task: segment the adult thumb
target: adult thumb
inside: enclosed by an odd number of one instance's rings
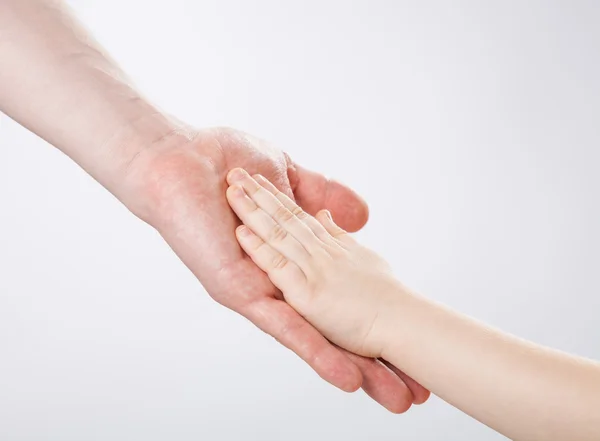
[[[366,202],[355,192],[340,182],[329,179],[322,174],[311,171],[291,162],[288,165],[288,178],[297,203],[308,213],[313,215],[322,209],[327,209],[331,212],[334,222],[345,230],[354,233],[365,225],[369,216],[369,211]]]

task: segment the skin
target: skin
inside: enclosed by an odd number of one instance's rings
[[[231,129],[221,128],[197,130],[158,109],[136,89],[128,77],[59,0],[0,0],[0,110],[65,153],[112,193],[134,214],[156,228],[216,301],[239,313],[299,355],[323,378],[345,391],[353,391],[362,386],[367,393],[392,412],[405,412],[412,404],[425,402],[430,393],[399,370],[375,359],[356,355],[332,344],[283,300],[281,293],[240,248],[233,232],[239,221],[225,200],[227,171],[234,167],[242,167],[267,177],[284,193],[294,198],[311,214],[326,206],[344,228],[354,231],[366,224],[368,212],[365,202],[347,187],[300,167],[281,151],[247,134]]]
[[[281,291],[289,304],[333,342],[355,353],[370,357],[381,357],[406,372],[449,403],[511,439],[548,441],[571,440],[591,441],[600,439],[600,363],[533,344],[501,332],[413,293],[393,277],[386,262],[370,250],[359,244],[333,220],[327,211],[320,211],[315,218],[309,215],[262,176],[251,176],[240,168],[228,174],[228,201],[243,223],[236,231],[240,245]]]

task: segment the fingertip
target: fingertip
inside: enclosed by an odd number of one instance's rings
[[[332,375],[335,379],[336,376],[339,379],[334,384],[341,390],[348,393],[353,393],[362,387],[363,383],[363,378],[362,374],[359,369],[355,365],[350,363],[345,366],[342,372],[337,372]]]
[[[411,407],[413,403],[409,400],[407,400],[401,401],[399,400],[388,406],[385,406],[387,410],[394,414],[395,414],[399,415],[407,412]]]
[[[325,221],[329,220],[332,221],[332,217],[330,212],[326,209],[322,209],[317,213],[315,217],[317,217]]]
[[[362,204],[358,205],[355,211],[354,222],[346,226],[345,230],[349,232],[356,232],[363,228],[367,223],[369,219],[370,215],[369,207],[367,203],[361,199]]]
[[[412,395],[412,404],[419,405],[424,403],[430,398],[431,392],[416,381],[412,378],[387,361],[382,360],[383,364],[387,366],[390,370],[398,376],[410,390]]]
[[[268,180],[263,176],[260,174],[255,174],[251,176],[257,184],[263,188],[269,191],[270,193],[275,194],[276,192],[274,185]]]
[[[322,378],[344,392],[351,393],[356,392],[363,384],[363,375],[359,367],[341,352],[339,348],[329,347],[325,355],[316,358],[309,362],[311,366],[318,374]]]
[[[348,393],[353,393],[360,389],[362,386],[363,380],[362,375],[358,369],[357,369],[355,374],[353,377],[349,378],[346,384],[341,390]]]
[[[248,237],[252,235],[252,233],[250,229],[244,225],[241,225],[236,228],[236,234],[239,238],[243,240],[243,239]]]
[[[340,182],[328,178],[318,173],[311,171],[291,162],[288,157],[288,176],[297,202],[310,214],[316,213],[321,207],[327,207],[331,211],[334,222],[347,232],[355,232],[362,228],[367,222],[369,217],[369,210],[365,200],[354,191]]]
[[[255,181],[262,187],[274,195],[277,195],[279,192],[278,188],[270,181],[267,178],[260,174],[256,174],[252,176]],[[286,195],[290,196],[290,193]],[[284,193],[286,193],[285,190]]]
[[[364,199],[351,189],[338,181],[330,180],[330,188],[329,197],[325,205],[331,208],[331,218],[336,224],[346,231],[351,232],[355,232],[361,229],[368,221],[370,213],[368,205]]]
[[[396,375],[382,363],[378,359],[364,358],[352,353],[345,353],[351,361],[352,360],[361,371],[364,380],[362,387],[366,394],[372,398],[386,409],[395,414],[400,414],[406,412],[411,406],[413,402],[413,394],[407,385]]]
[[[338,226],[333,219],[331,213],[326,209],[322,209],[317,214],[317,219],[320,223],[331,236],[345,243],[349,244],[354,243],[353,239],[347,234],[347,232]]]
[[[229,199],[245,197],[245,192],[241,186],[236,184],[231,184],[227,189],[226,194]]]
[[[430,398],[431,394],[432,393],[428,390],[423,388],[417,393],[413,392],[414,399],[413,400],[413,404],[418,405],[424,404]]]
[[[230,185],[245,178],[248,174],[243,168],[236,167],[236,168],[231,169],[228,173],[226,179],[227,181]]]

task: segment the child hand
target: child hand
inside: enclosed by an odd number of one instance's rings
[[[250,176],[243,169],[234,169],[228,175],[227,180],[230,186],[227,191],[227,200],[243,224],[235,230],[237,238],[242,248],[262,270],[266,272],[275,286],[282,291],[286,301],[332,342],[356,354],[375,358],[380,356],[383,348],[383,340],[379,331],[381,314],[392,301],[393,286],[397,285],[386,262],[370,250],[360,245],[347,233],[335,224],[327,210],[317,213],[316,218],[309,215],[261,175]]]

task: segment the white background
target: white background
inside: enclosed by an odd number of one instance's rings
[[[84,21],[150,97],[171,113],[198,126],[229,125],[263,137],[289,152],[299,162],[349,183],[370,202],[372,217],[359,238],[388,258],[403,281],[416,290],[503,329],[543,344],[600,359],[600,232],[600,84],[600,5],[593,1],[462,1],[448,2],[356,1],[84,0],[71,2]],[[0,115],[0,441],[165,440],[498,440],[503,438],[436,398],[400,417],[388,413],[360,392],[349,396],[321,381],[304,363],[241,318],[214,303],[154,231],[137,219],[67,158],[8,119]]]

